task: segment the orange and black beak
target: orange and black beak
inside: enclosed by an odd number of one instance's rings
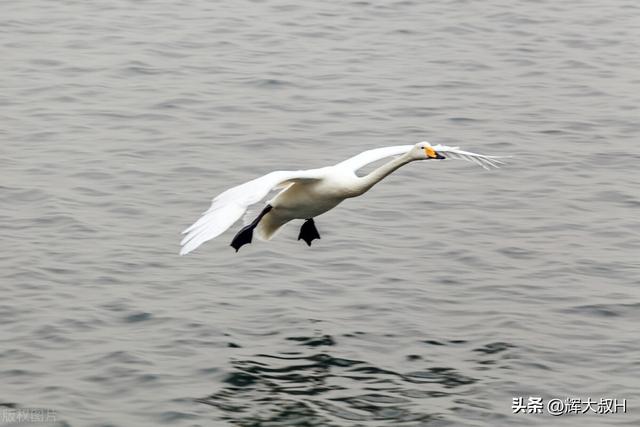
[[[447,158],[438,153],[430,147],[425,147],[425,153],[428,158],[433,159],[444,159]]]

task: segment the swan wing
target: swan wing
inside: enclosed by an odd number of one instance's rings
[[[492,156],[475,153],[459,149],[459,147],[452,147],[444,145],[436,145],[431,147],[438,153],[447,158],[460,159],[472,162],[477,164],[485,169],[489,170],[492,167],[497,168],[505,163],[500,159],[506,158],[502,156]]]
[[[414,145],[401,145],[399,146],[392,146],[379,148],[365,151],[357,155],[337,164],[338,167],[345,167],[354,171],[354,172],[363,167],[369,164],[390,156],[400,155],[406,153],[412,149]]]
[[[184,255],[192,251],[205,242],[218,236],[240,219],[250,205],[258,203],[274,188],[297,182],[313,181],[322,179],[325,174],[325,168],[317,169],[293,171],[275,171],[245,183],[229,189],[214,198],[211,205],[194,224],[183,231],[184,237],[181,242],[180,255]]]
[[[371,163],[375,162],[384,158],[404,154],[411,150],[415,146],[411,145],[402,145],[396,146],[384,147],[365,151],[338,164],[336,166],[348,168],[355,171]],[[505,157],[484,155],[462,150],[458,147],[452,147],[444,145],[436,145],[431,147],[437,152],[446,157],[465,160],[475,163],[486,169],[490,169],[490,167],[498,167],[505,162],[499,160]]]

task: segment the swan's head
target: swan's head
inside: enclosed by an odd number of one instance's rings
[[[416,144],[411,151],[411,153],[416,160],[441,159],[446,159],[441,154],[435,151],[428,141],[424,141]]]

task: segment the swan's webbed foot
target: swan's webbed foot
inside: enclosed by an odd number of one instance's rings
[[[312,242],[314,239],[320,239],[320,235],[315,226],[313,218],[311,218],[306,220],[303,224],[300,229],[300,234],[299,232],[298,240],[304,240],[310,247]]]
[[[236,253],[243,245],[251,243],[252,239],[253,231],[256,226],[249,224],[241,229],[235,236],[230,245],[235,249]]]
[[[252,242],[253,231],[257,226],[264,215],[265,215],[272,209],[272,205],[267,205],[261,212],[256,219],[249,224],[242,228],[235,236],[232,241],[230,245],[238,252],[243,245],[248,244]]]

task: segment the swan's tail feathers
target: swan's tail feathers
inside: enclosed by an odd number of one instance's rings
[[[239,219],[244,213],[246,208],[233,203],[229,203],[222,206],[218,206],[205,212],[197,221],[183,232],[185,235],[181,242],[182,247],[180,251],[180,255],[185,255],[194,250],[203,243],[216,237],[225,231]]]
[[[282,228],[288,221],[278,217],[272,212],[264,216],[258,224],[256,228],[257,237],[262,240],[271,240]]]

